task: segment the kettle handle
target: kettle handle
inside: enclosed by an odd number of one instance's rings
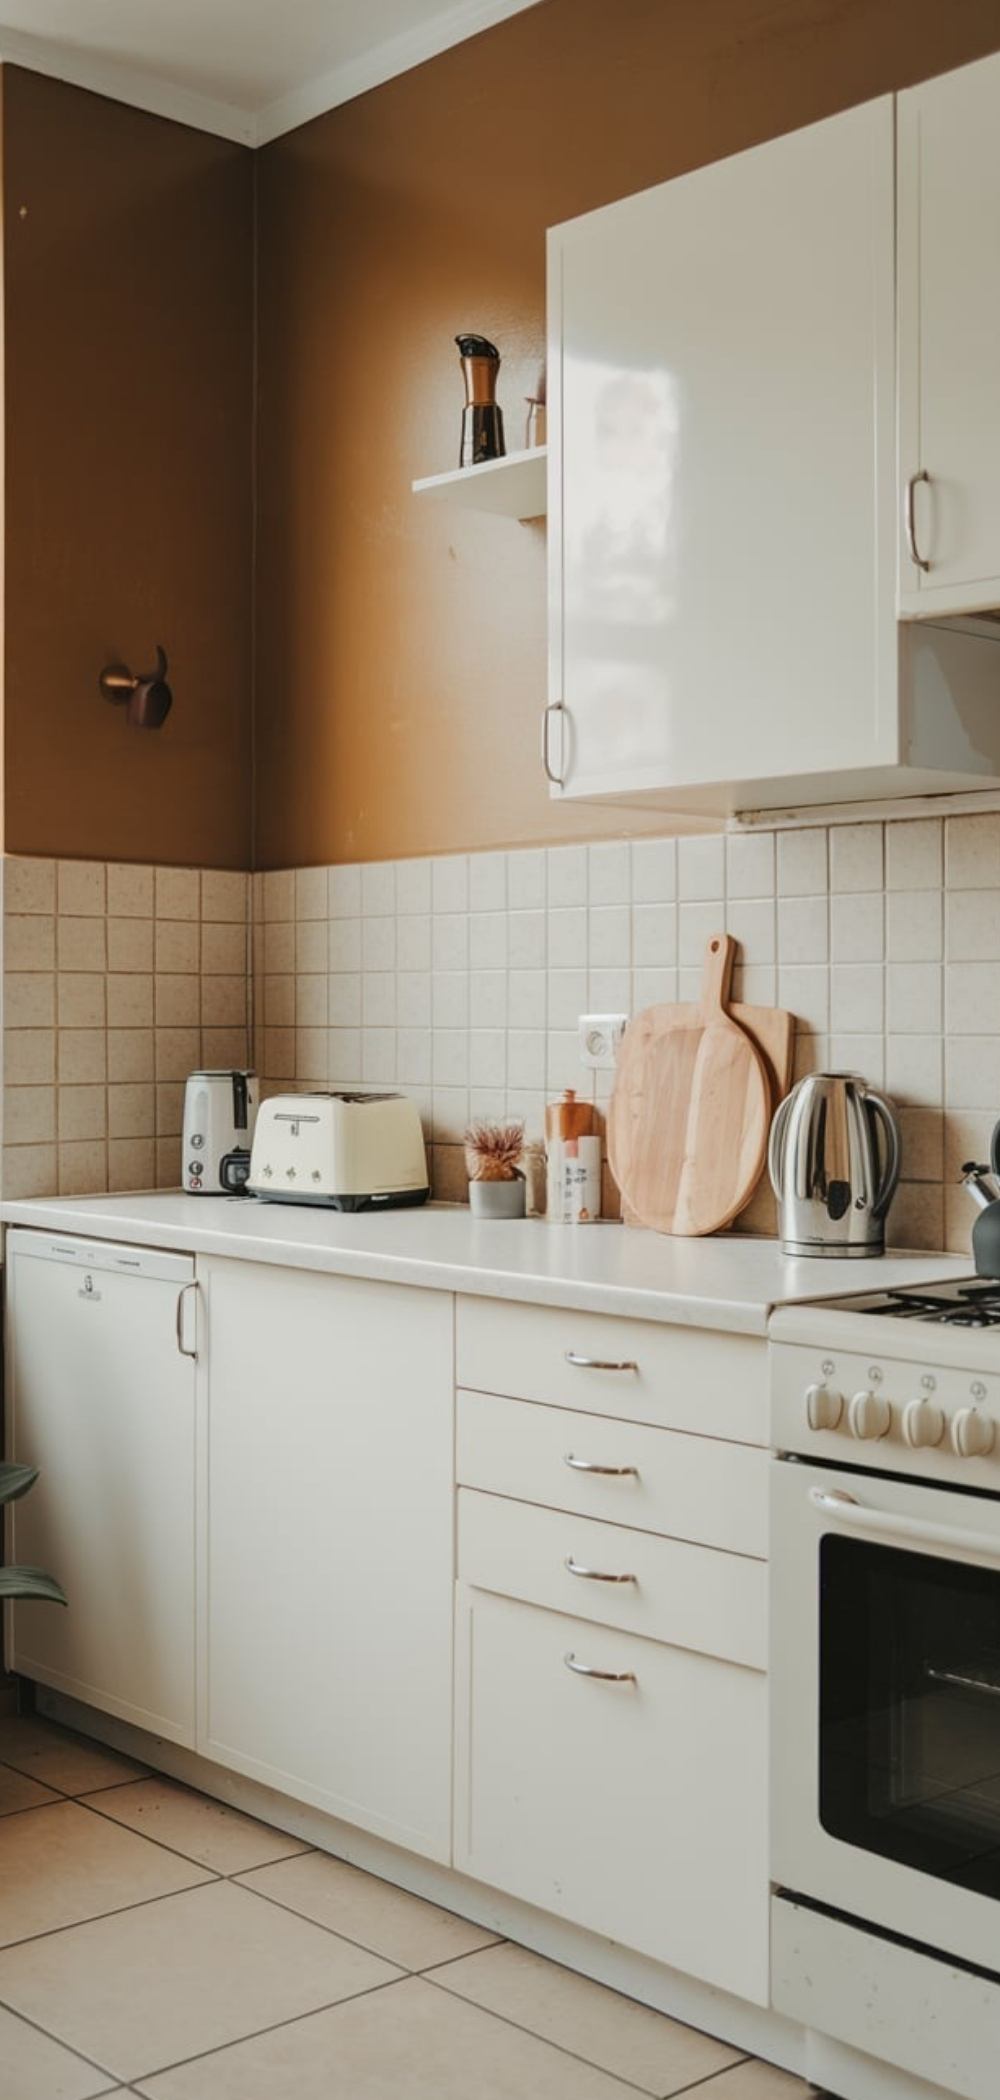
[[[899,1180],[901,1161],[899,1129],[895,1114],[889,1102],[878,1092],[866,1087],[864,1095],[865,1104],[870,1106],[877,1121],[881,1124],[885,1141],[885,1157],[881,1179],[871,1209],[871,1216],[876,1219],[884,1218]]]
[[[780,1197],[782,1192],[780,1182],[780,1155],[785,1126],[790,1112],[793,1095],[790,1091],[780,1103],[772,1120],[768,1144],[768,1172],[775,1195]]]
[[[990,1166],[994,1175],[1000,1175],[1000,1121],[993,1128],[990,1144]]]

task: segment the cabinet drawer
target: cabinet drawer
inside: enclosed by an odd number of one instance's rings
[[[458,1394],[457,1469],[458,1484],[764,1559],[767,1552],[768,1460],[764,1450],[555,1407],[465,1391]],[[585,1470],[592,1467],[635,1469],[620,1472]]]
[[[763,1445],[767,1443],[766,1342],[763,1338],[622,1319],[605,1315],[499,1301],[459,1297],[456,1310],[457,1383],[465,1387],[668,1426],[701,1435]]]
[[[462,1585],[458,1590],[456,1866],[476,1878],[742,1998],[766,2003],[768,1896],[766,1770],[766,1678],[714,1658],[640,1639]],[[621,1682],[587,1678],[566,1667],[567,1651],[582,1663],[622,1675]]]
[[[762,1562],[464,1489],[458,1496],[458,1570],[464,1583],[649,1638],[763,1670],[767,1660],[767,1569]]]

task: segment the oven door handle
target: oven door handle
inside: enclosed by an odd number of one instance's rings
[[[814,1485],[808,1489],[809,1498],[816,1507],[851,1529],[874,1531],[912,1543],[950,1549],[965,1559],[985,1560],[995,1565],[1000,1560],[1000,1538],[958,1526],[910,1517],[864,1505],[844,1490],[828,1490]]]

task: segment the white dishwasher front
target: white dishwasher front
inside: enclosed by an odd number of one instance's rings
[[[7,1233],[5,1262],[7,1450],[11,1458],[40,1468],[39,1480],[8,1512],[8,1559],[45,1567],[58,1576],[67,1594],[68,1606],[22,1601],[8,1607],[6,1663],[18,1673],[188,1747],[195,1738],[195,1385],[198,1313],[193,1257],[19,1228]]]

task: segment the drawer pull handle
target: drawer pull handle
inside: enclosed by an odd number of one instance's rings
[[[639,1478],[639,1472],[635,1465],[614,1465],[588,1461],[569,1452],[564,1455],[564,1463],[572,1469],[604,1476]]]
[[[638,1372],[638,1363],[629,1360],[617,1361],[595,1359],[568,1349],[565,1353],[565,1361],[573,1367],[591,1368],[603,1371],[618,1372]]]
[[[634,1573],[610,1573],[594,1570],[576,1562],[572,1554],[565,1556],[564,1566],[571,1575],[585,1579],[614,1584],[634,1584],[638,1579]]]
[[[589,1678],[616,1683],[637,1683],[636,1674],[632,1671],[611,1671],[599,1669],[576,1660],[574,1652],[570,1651],[565,1654],[563,1659],[566,1666],[575,1673]]]

